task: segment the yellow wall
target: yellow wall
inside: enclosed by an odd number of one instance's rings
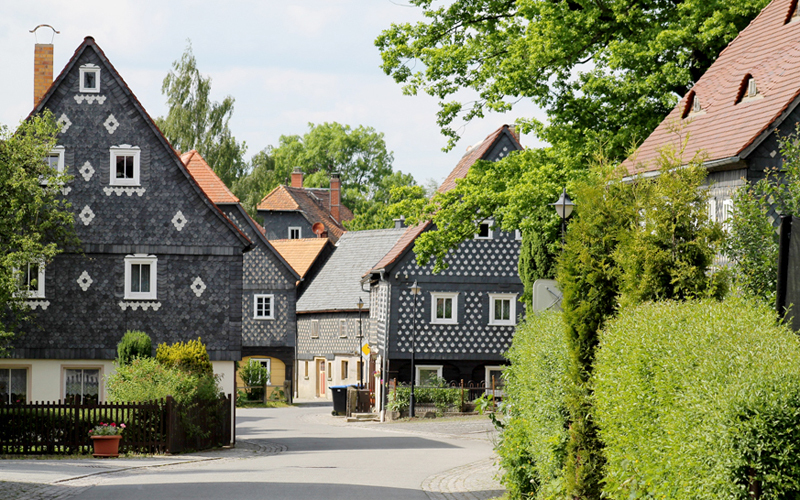
[[[261,360],[270,359],[270,386],[274,386],[283,387],[286,375],[286,367],[284,362],[276,358],[265,356],[249,356],[243,358],[239,363],[241,367],[249,363],[251,359]],[[237,387],[242,387],[245,385],[237,371]],[[271,393],[273,389],[268,389],[268,398]]]

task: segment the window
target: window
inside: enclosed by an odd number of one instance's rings
[[[64,173],[64,156],[65,148],[62,146],[55,146],[47,156],[46,161],[49,167],[55,170],[60,173]]]
[[[496,397],[502,397],[503,395],[504,380],[502,378],[502,374],[505,367],[503,366],[485,366],[485,380],[486,394],[493,395]]]
[[[752,77],[750,77],[747,81],[747,90],[746,97],[755,97],[757,94],[756,80]]]
[[[420,386],[431,386],[436,385],[438,379],[442,378],[442,365],[416,365],[416,378],[415,383]]]
[[[516,231],[515,229],[515,240],[520,241],[522,240],[522,235],[521,230],[517,229]]]
[[[310,362],[306,361],[304,363],[304,378],[307,379],[309,378],[309,363]]]
[[[311,338],[319,338],[319,320],[311,320]]]
[[[339,324],[339,337],[342,338],[347,338],[347,320],[345,319],[340,319]]]
[[[75,403],[86,404],[99,402],[100,386],[100,372],[99,368],[68,368],[64,370],[64,392],[65,400],[69,403]]]
[[[251,358],[249,361],[250,364],[260,365],[262,367],[266,370],[266,380],[262,380],[259,376],[259,380],[253,381],[258,385],[266,383],[268,384],[270,380],[271,370],[271,359],[259,359]]]
[[[31,263],[19,269],[14,269],[17,279],[17,292],[15,295],[19,297],[36,298],[45,298],[45,269],[44,265],[36,263]]]
[[[257,294],[254,297],[254,319],[274,319],[274,309],[273,305],[274,297],[273,295]]]
[[[435,324],[457,324],[457,293],[431,293],[432,313],[431,322]]]
[[[717,219],[716,214],[716,198],[712,198],[708,200],[708,217],[710,222],[712,223],[716,222]]]
[[[93,64],[87,64],[79,67],[80,87],[80,92],[85,93],[100,93],[100,68]]]
[[[140,186],[140,148],[127,145],[120,146],[112,146],[110,150],[110,184],[121,186]]]
[[[480,223],[478,232],[475,237],[475,239],[492,239],[493,233],[492,235],[492,231],[493,221],[486,221],[481,223]]]
[[[27,368],[0,368],[0,404],[23,403],[27,402]]]
[[[342,380],[346,380],[348,378],[348,374],[349,364],[347,360],[342,360],[341,363],[341,378]]]
[[[157,299],[157,283],[156,279],[157,273],[157,258],[151,255],[137,254],[125,256],[125,299]]]
[[[301,239],[301,227],[289,227],[288,229],[289,235],[289,239]]]
[[[489,294],[489,325],[516,325],[516,294]]]
[[[327,365],[327,378],[328,380],[332,380],[333,371],[332,370],[332,362],[328,362]]]
[[[722,220],[721,220],[723,228],[726,232],[730,230],[731,220],[733,216],[733,199],[727,199],[723,201],[722,210]]]

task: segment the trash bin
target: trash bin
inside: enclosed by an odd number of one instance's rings
[[[333,405],[333,415],[345,415],[347,408],[347,393],[348,385],[342,385],[338,386],[328,386],[332,393]]]

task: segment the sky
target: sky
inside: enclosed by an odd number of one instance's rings
[[[455,166],[467,147],[480,141],[498,127],[522,117],[546,118],[532,103],[520,102],[512,111],[463,124],[459,131],[463,138],[450,153],[441,151],[447,142],[436,125],[437,100],[426,95],[404,96],[400,85],[380,70],[380,53],[374,45],[375,38],[393,23],[422,21],[421,10],[400,0],[186,1],[38,1],[0,0],[0,58],[3,68],[0,78],[0,123],[15,127],[33,108],[33,53],[36,36],[28,31],[40,24],[49,24],[61,33],[54,36],[54,76],[58,75],[85,36],[92,36],[152,117],[164,116],[167,110],[160,86],[172,63],[181,57],[190,39],[200,72],[212,78],[212,100],[221,101],[228,94],[236,99],[230,126],[234,137],[247,143],[246,159],[269,145],[277,145],[280,135],[301,135],[308,131],[308,123],[337,122],[353,126],[369,126],[383,133],[388,149],[394,153],[394,169],[413,174],[420,185],[431,179],[441,182]],[[40,42],[49,43],[51,30],[39,29]],[[522,136],[524,147],[539,145],[533,137]]]

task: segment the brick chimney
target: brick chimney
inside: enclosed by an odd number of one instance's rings
[[[303,188],[303,173],[300,167],[295,167],[291,175],[291,187],[296,188]]]
[[[53,82],[53,44],[43,44],[35,43],[34,66],[34,107],[36,106],[49,89]]]
[[[338,222],[340,222],[340,180],[338,172],[332,172],[330,179],[330,212],[333,218]]]

